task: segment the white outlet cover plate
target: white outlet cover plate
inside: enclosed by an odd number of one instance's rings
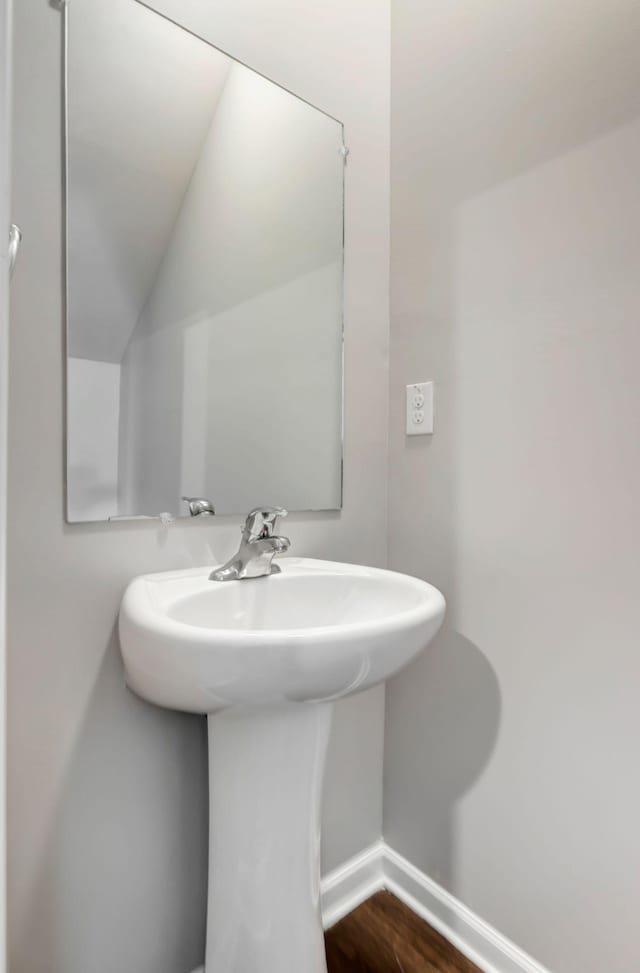
[[[433,433],[434,429],[433,419],[434,415],[434,387],[433,382],[425,382],[406,385],[406,434],[411,436],[418,435],[429,435]]]

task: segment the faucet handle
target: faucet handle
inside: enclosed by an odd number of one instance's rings
[[[274,536],[278,518],[288,516],[288,511],[281,507],[262,506],[253,509],[247,517],[245,524],[244,531],[251,542],[260,539]]]
[[[180,498],[188,504],[189,512],[191,517],[202,516],[212,516],[216,513],[212,502],[205,498],[184,496]]]

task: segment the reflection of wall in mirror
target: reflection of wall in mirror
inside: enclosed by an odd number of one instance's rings
[[[68,358],[67,369],[68,419],[67,423],[68,497],[68,520],[73,521],[106,520],[117,511],[118,474],[118,448],[120,393],[120,364],[77,358]]]
[[[296,510],[340,506],[342,321],[342,194],[341,127],[336,122],[243,66],[232,66],[152,289],[123,358],[122,377],[119,509],[133,513],[174,508],[181,493],[211,495],[219,512],[237,512],[260,502],[284,503]]]

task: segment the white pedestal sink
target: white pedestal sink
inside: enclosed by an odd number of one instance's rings
[[[426,646],[441,625],[446,605],[439,591],[423,581],[389,571],[301,558],[280,559],[281,572],[264,578],[223,583],[208,581],[209,568],[146,575],[133,580],[124,595],[120,615],[120,636],[128,684],[140,696],[163,707],[207,714],[209,734],[210,824],[206,973],[326,973],[319,895],[320,811],[323,773],[333,701],[377,684],[402,668]]]

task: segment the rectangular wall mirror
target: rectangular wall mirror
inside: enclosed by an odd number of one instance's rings
[[[129,516],[188,515],[184,496],[210,498],[218,514],[244,513],[257,504],[283,505],[291,510],[339,509],[342,483],[343,128],[341,123],[135,0],[93,0],[66,8],[67,468],[67,519],[71,522],[97,521]]]

